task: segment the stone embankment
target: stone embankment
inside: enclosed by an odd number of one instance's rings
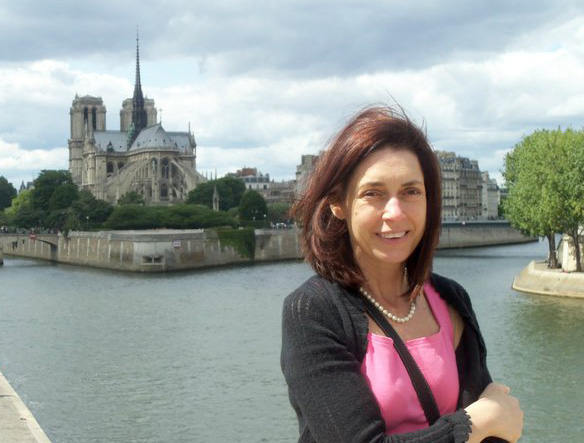
[[[4,255],[43,259],[57,262],[119,270],[143,272],[155,272],[181,270],[243,263],[298,259],[302,256],[298,229],[255,230],[255,250],[247,254],[214,230],[172,230],[72,232],[67,236],[54,234],[22,235],[0,235],[0,242],[4,247]],[[441,233],[439,248],[456,248],[517,243],[534,240],[524,236],[504,222],[444,223]]]
[[[549,269],[546,262],[541,262],[531,261],[515,278],[511,288],[517,291],[536,294],[557,296],[583,298],[584,300],[584,273],[567,272],[562,269]]]
[[[2,374],[0,372],[0,443],[50,443],[49,439],[29,410]]]

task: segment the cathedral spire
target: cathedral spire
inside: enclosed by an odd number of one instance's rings
[[[134,100],[139,99],[143,100],[143,95],[141,87],[140,66],[139,43],[139,37],[138,30],[137,28],[136,43],[136,68],[135,77]]]
[[[132,107],[132,125],[134,130],[129,135],[128,146],[130,146],[138,135],[140,131],[147,126],[147,114],[145,108],[144,98],[141,85],[140,67],[139,44],[139,37],[138,30],[137,28],[136,43],[136,71],[134,91]]]

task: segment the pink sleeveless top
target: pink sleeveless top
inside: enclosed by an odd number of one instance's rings
[[[393,345],[393,340],[388,337],[369,333],[367,350],[361,369],[368,382],[380,408],[386,425],[386,434],[395,434],[413,431],[427,427],[428,423],[406,369]],[[430,336],[407,340],[406,345],[425,377],[434,395],[441,415],[451,413],[456,410],[459,391],[459,384],[453,340],[453,327],[446,304],[430,284],[425,284],[424,289],[427,300],[440,329],[437,333]]]

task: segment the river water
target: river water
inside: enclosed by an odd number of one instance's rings
[[[298,429],[279,368],[280,314],[283,297],[313,273],[304,263],[292,262],[156,275],[128,274],[5,257],[5,266],[0,268],[0,369],[12,384],[54,443],[199,442],[295,442]],[[494,378],[511,386],[526,414],[523,442],[545,442],[584,441],[584,301],[522,294],[509,289],[514,276],[531,260],[546,257],[546,242],[519,245],[440,251],[435,261],[435,271],[460,281],[470,293],[489,349],[488,361]]]

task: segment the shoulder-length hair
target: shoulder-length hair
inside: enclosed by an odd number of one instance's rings
[[[424,176],[427,204],[427,216],[424,233],[418,245],[406,262],[408,271],[409,289],[404,295],[411,296],[421,290],[431,271],[434,252],[438,243],[441,223],[441,185],[439,161],[430,146],[425,132],[411,121],[403,111],[398,112],[388,107],[369,107],[352,118],[331,141],[328,147],[320,157],[308,181],[305,191],[292,207],[291,213],[301,226],[301,236],[305,258],[319,275],[347,287],[356,288],[364,283],[364,277],[354,257],[346,221],[335,218],[329,205],[343,201],[346,194],[346,186],[355,168],[368,156],[379,148],[387,147],[414,152],[419,162]]]

